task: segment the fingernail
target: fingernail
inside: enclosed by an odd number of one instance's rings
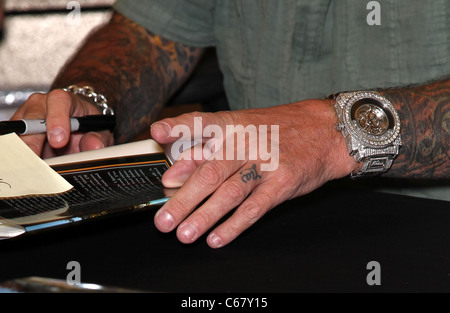
[[[221,238],[214,233],[211,233],[209,236],[209,242],[211,246],[215,248],[219,248],[222,247],[223,243]]]
[[[223,243],[221,238],[214,233],[211,233],[209,236],[209,242],[211,246],[215,248],[219,248],[222,247]]]
[[[175,221],[172,215],[165,211],[161,211],[161,210],[156,213],[155,220],[159,227],[164,231],[171,231],[174,225]]]
[[[165,137],[169,137],[171,132],[171,128],[167,123],[163,122],[157,122],[153,124],[152,123],[151,130],[158,133],[162,136]]]
[[[66,137],[66,135],[65,131],[61,128],[54,128],[49,134],[49,140],[53,142],[54,143],[59,143],[63,141]]]
[[[191,241],[193,241],[196,239],[197,239],[198,234],[198,230],[197,229],[194,225],[190,224],[185,224],[181,226],[180,225],[179,234],[182,236]]]

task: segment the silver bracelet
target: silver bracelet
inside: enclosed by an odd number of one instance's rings
[[[108,106],[106,97],[103,95],[95,92],[93,87],[89,86],[80,87],[76,85],[70,85],[69,87],[65,88],[63,88],[64,91],[69,92],[70,92],[77,95],[81,95],[90,99],[92,99],[93,103],[98,106],[101,111],[103,115],[114,115],[114,110]]]

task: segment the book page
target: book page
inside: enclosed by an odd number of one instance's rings
[[[112,146],[97,150],[87,151],[73,154],[65,155],[47,159],[43,160],[49,165],[52,166],[62,164],[95,160],[112,158],[135,155],[140,155],[154,153],[164,153],[163,148],[152,139],[145,140]]]
[[[72,189],[72,185],[57,173],[31,150],[15,133],[0,136],[0,199],[37,195],[49,195],[62,193]]]

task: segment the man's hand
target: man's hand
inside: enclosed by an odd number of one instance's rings
[[[113,144],[114,140],[110,131],[94,132],[82,134],[72,134],[70,131],[70,117],[100,114],[98,108],[77,96],[61,90],[54,90],[47,94],[33,94],[29,98],[16,112],[11,119],[13,120],[26,119],[45,119],[47,126],[47,134],[27,135],[22,136],[23,141],[38,155],[44,158],[53,157],[59,155],[102,148]]]
[[[178,160],[163,176],[163,184],[170,188],[182,186],[155,215],[155,225],[161,232],[170,232],[178,226],[177,235],[182,243],[192,243],[211,228],[230,211],[236,208],[235,212],[224,222],[216,227],[207,237],[207,243],[215,249],[228,244],[275,206],[286,200],[311,192],[328,181],[346,176],[359,165],[349,156],[343,136],[334,128],[337,119],[331,100],[310,100],[292,104],[263,109],[246,110],[230,112],[185,114],[175,118],[165,119],[154,124],[151,129],[152,137],[161,144],[172,144],[180,138],[180,130],[189,130],[192,139],[205,142],[212,147],[212,155],[206,155],[193,148],[182,153],[183,159]],[[241,133],[251,129],[258,129],[262,125],[266,125],[269,132],[272,125],[278,125],[279,139],[267,134],[267,147],[278,149],[279,163],[270,170],[262,170],[270,161],[259,152],[256,157],[249,158],[249,152],[256,147],[261,147],[261,141],[257,145],[250,135],[245,141],[245,159],[239,159],[239,146],[235,139],[233,158],[228,155],[227,141],[235,136],[226,133],[227,125],[229,129],[234,129]],[[193,138],[199,131],[204,134],[215,130],[216,134],[209,138]],[[223,134],[222,142],[217,143],[218,126]],[[257,133],[258,140],[261,140],[262,133]],[[207,142],[213,138],[214,145]]]

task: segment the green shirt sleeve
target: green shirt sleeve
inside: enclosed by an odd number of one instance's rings
[[[114,6],[115,10],[143,26],[148,30],[164,37],[170,40],[183,43],[190,46],[200,47],[213,46],[215,41],[213,34],[213,16],[215,4],[215,0],[118,0]]]

